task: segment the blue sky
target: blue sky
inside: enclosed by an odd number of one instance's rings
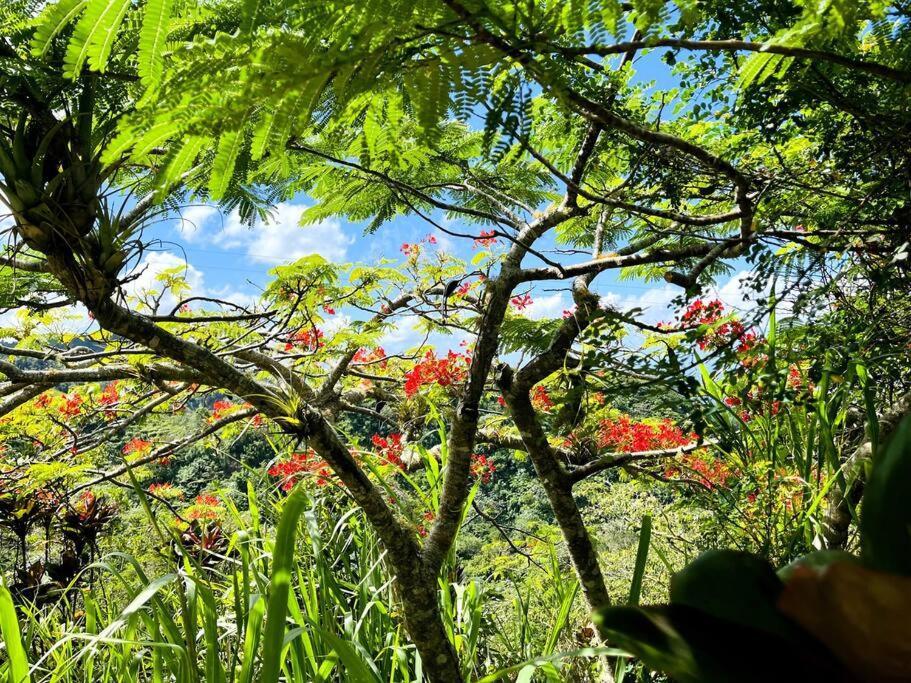
[[[309,200],[301,198],[275,207],[272,221],[251,228],[241,224],[236,215],[224,215],[214,206],[198,205],[186,207],[180,217],[161,222],[148,231],[146,237],[161,241],[156,251],[147,252],[139,266],[143,273],[132,291],[153,285],[155,274],[166,268],[181,266],[186,268],[186,277],[195,294],[221,298],[245,304],[253,302],[269,279],[268,271],[273,267],[316,252],[333,262],[374,263],[381,258],[403,259],[400,249],[402,242],[415,242],[432,233],[438,241],[437,248],[469,261],[473,253],[472,241],[448,237],[417,217],[400,217],[382,227],[373,235],[363,235],[363,224],[352,224],[341,219],[330,219],[315,225],[299,226],[299,219]],[[644,308],[649,322],[671,319],[669,304],[681,291],[667,284],[638,281],[619,281],[616,272],[610,270],[597,278],[594,288],[604,301],[620,309]],[[543,283],[532,291],[533,304],[524,312],[531,318],[558,318],[572,305],[567,282]],[[389,341],[392,346],[408,347],[419,342],[422,336],[408,326],[415,321],[403,321]],[[719,287],[719,294],[729,305],[738,303],[737,284],[739,275]],[[459,340],[450,338],[444,343],[456,347]],[[477,232],[468,227],[464,232]]]

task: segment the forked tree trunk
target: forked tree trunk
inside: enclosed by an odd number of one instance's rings
[[[445,628],[439,606],[438,584],[435,576],[421,565],[412,571],[392,567],[396,573],[396,584],[403,610],[405,627],[421,658],[422,666],[425,676],[433,683],[463,683],[458,656]]]

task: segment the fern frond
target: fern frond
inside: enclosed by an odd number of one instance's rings
[[[138,72],[145,86],[154,89],[160,83],[163,70],[163,54],[167,39],[169,22],[173,5],[173,0],[149,0],[144,11],[139,39],[138,56]]]
[[[216,201],[221,200],[224,196],[231,182],[237,160],[245,142],[245,137],[242,126],[240,129],[227,132],[222,135],[219,141],[214,161],[213,161],[209,187],[211,198]]]
[[[131,0],[91,0],[77,23],[73,36],[67,48],[64,60],[64,74],[73,79],[77,78],[86,62],[93,68],[99,71],[104,71],[116,35],[131,4]]]
[[[84,10],[88,4],[90,0],[62,0],[50,5],[35,19],[35,32],[31,42],[32,53],[36,56],[42,56],[47,53],[54,38]]]

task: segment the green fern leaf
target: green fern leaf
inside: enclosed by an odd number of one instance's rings
[[[774,73],[776,67],[783,57],[782,55],[758,52],[746,59],[740,69],[738,84],[738,88],[742,90],[747,88],[754,83],[761,83]]]
[[[181,180],[183,176],[191,167],[206,142],[206,138],[199,136],[190,136],[170,158],[156,180],[158,198],[162,199],[167,191]]]
[[[110,53],[114,40],[127,11],[131,5],[131,0],[91,0],[76,26],[73,36],[68,46],[64,60],[64,73],[73,80],[78,76],[87,60],[92,68],[103,71]]]
[[[240,129],[223,133],[220,139],[212,167],[209,185],[210,194],[212,199],[217,201],[223,198],[230,184],[238,157],[243,147],[245,139],[241,125]]]
[[[139,39],[138,60],[138,69],[140,77],[146,86],[152,88],[156,87],[160,82],[163,70],[163,53],[168,33],[168,25],[174,0],[149,0],[144,12]]]
[[[47,53],[54,38],[84,10],[88,4],[89,0],[62,0],[49,6],[35,19],[35,32],[31,41],[31,51],[36,56],[42,56]]]

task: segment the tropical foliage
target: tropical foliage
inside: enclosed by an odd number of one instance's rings
[[[0,200],[8,207],[0,263],[0,535],[4,574],[0,589],[1,675],[10,681],[182,681],[767,680],[783,671],[797,680],[911,681],[911,654],[898,626],[908,611],[911,523],[901,495],[909,482],[909,317],[911,6],[875,0],[599,1],[12,0],[0,8]],[[156,225],[195,203],[213,206],[248,226],[267,225],[276,205],[307,196],[300,230],[336,219],[360,226],[382,255],[368,263],[342,263],[314,254],[280,263],[253,302],[202,295],[180,264],[144,277],[147,256],[161,247]],[[626,280],[675,292],[664,319],[609,292]],[[397,328],[416,319],[424,340],[405,348],[393,341]],[[535,304],[555,290],[573,302],[541,316]],[[396,235],[404,220],[422,223],[422,239]],[[740,286],[735,307],[718,290],[724,280]]]

